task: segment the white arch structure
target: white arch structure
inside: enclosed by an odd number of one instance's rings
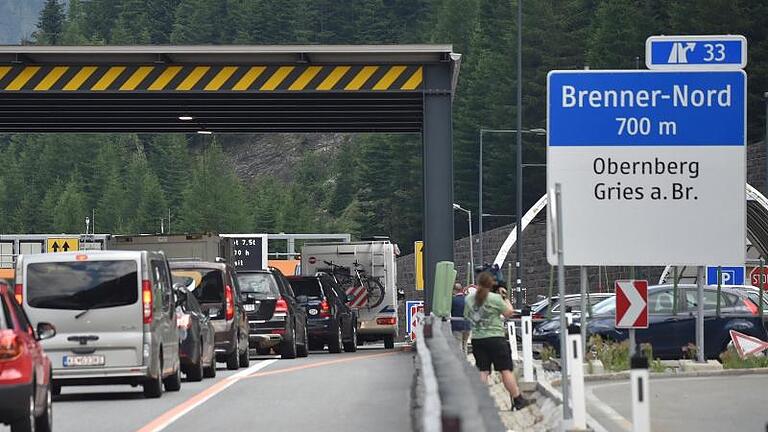
[[[516,226],[513,226],[510,233],[502,245],[493,263],[500,267],[502,266],[509,252],[515,244],[516,240]],[[522,230],[525,230],[530,223],[547,205],[547,194],[545,194],[526,212],[521,221],[522,225]],[[745,191],[747,200],[753,200],[757,202],[768,211],[768,199],[760,192],[749,184],[745,183],[746,186]],[[669,270],[668,265],[662,276],[662,281]]]

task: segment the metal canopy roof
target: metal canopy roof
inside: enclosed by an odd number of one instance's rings
[[[202,130],[217,132],[419,132],[423,126],[424,94],[454,94],[460,58],[449,45],[319,46],[0,46],[0,132],[191,132]],[[450,86],[432,85],[427,76],[449,76]],[[190,116],[193,120],[181,120],[179,116]]]

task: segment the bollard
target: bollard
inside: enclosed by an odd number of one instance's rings
[[[569,328],[573,323],[573,313],[569,311],[565,313],[566,319],[566,323]]]
[[[509,341],[510,349],[513,362],[514,361],[518,361],[519,359],[517,344],[516,335],[516,330],[515,323],[511,320],[507,322],[507,326]]]
[[[533,367],[532,338],[532,319],[530,315],[524,315],[521,319],[523,355],[523,381],[528,382],[534,382]]]
[[[586,430],[586,413],[583,360],[583,348],[581,345],[581,339],[580,328],[576,326],[571,326],[568,328],[567,347],[567,353],[565,357],[569,363],[567,368],[570,373],[572,418],[572,430]]]
[[[632,404],[632,414],[633,432],[648,432],[651,430],[650,425],[650,405],[649,384],[648,359],[641,355],[632,356],[630,373]]]

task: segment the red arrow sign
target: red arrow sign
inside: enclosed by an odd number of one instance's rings
[[[738,353],[741,358],[764,351],[764,350],[768,349],[768,343],[757,338],[738,332],[734,330],[730,330],[730,335],[734,345]]]
[[[616,304],[616,309],[615,326],[618,328],[648,328],[648,310],[647,306],[648,286],[647,280],[618,280],[615,282]]]

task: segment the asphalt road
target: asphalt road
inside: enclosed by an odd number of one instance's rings
[[[745,375],[739,376],[652,379],[649,384],[651,397],[650,413],[652,430],[656,432],[699,432],[712,431],[765,432],[768,428],[768,375]],[[614,411],[613,416],[603,410],[597,409],[595,405],[589,406],[589,413],[611,432],[629,430],[626,426],[631,425],[630,384],[626,381],[588,385],[593,395],[600,401],[606,404]]]
[[[227,372],[220,363],[216,378],[196,383],[183,382],[181,392],[166,393],[159,399],[144,399],[140,389],[126,386],[63,387],[62,395],[54,399],[54,430],[79,432],[96,431],[203,431],[212,430],[307,431],[348,431],[385,432],[410,430],[409,404],[413,365],[413,353],[364,347],[356,353],[329,354],[325,352],[313,352],[306,359],[280,360],[273,356],[252,358],[251,368]],[[10,429],[0,425],[0,432],[5,432]]]

